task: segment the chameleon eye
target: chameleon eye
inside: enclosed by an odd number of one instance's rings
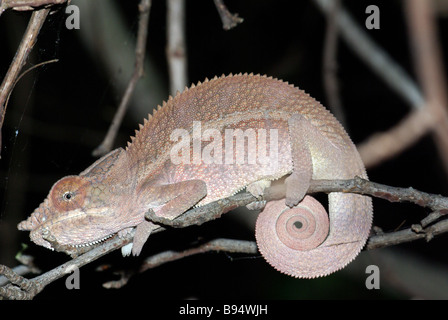
[[[63,195],[63,199],[64,201],[68,201],[72,200],[74,196],[73,192],[69,191],[65,192]]]
[[[86,195],[86,187],[88,183],[85,179],[78,176],[69,176],[60,180],[55,184],[50,192],[50,197],[51,201],[55,208],[59,211],[67,211],[75,209],[81,207],[84,203]]]

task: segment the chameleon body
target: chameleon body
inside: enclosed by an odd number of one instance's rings
[[[19,230],[29,230],[32,241],[42,246],[75,255],[115,234],[122,235],[136,228],[132,249],[133,255],[138,255],[155,225],[144,218],[146,212],[151,211],[159,217],[173,219],[195,205],[201,205],[230,196],[245,188],[256,196],[260,196],[271,181],[286,177],[286,199],[269,202],[259,216],[256,226],[256,237],[260,251],[269,263],[282,272],[297,277],[310,278],[329,274],[345,266],[359,253],[369,235],[373,213],[370,198],[358,195],[337,193],[329,194],[328,213],[313,197],[305,196],[311,179],[346,179],[358,176],[367,178],[363,164],[354,145],[338,121],[319,103],[301,90],[283,81],[264,76],[249,74],[220,76],[194,85],[165,102],[140,127],[125,149],[116,149],[97,161],[77,176],[68,176],[55,183],[48,196],[29,218],[18,225]],[[236,133],[245,134],[244,142],[238,145]],[[265,156],[264,160],[259,157],[254,160],[254,153]]]

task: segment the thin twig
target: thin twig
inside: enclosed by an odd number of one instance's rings
[[[187,85],[187,59],[185,39],[185,0],[167,0],[167,48],[166,52],[169,70],[170,88],[170,93],[173,97],[178,92],[182,92]]]
[[[44,286],[40,286],[40,283],[29,280],[23,277],[16,273],[11,269],[3,265],[0,265],[0,274],[4,276],[12,283],[0,288],[0,300],[4,297],[10,299],[12,298],[16,300],[27,300],[31,299],[38,293],[42,290]]]
[[[151,0],[141,0],[139,6],[139,23],[137,35],[137,41],[135,53],[135,59],[136,59],[134,71],[126,89],[116,113],[115,114],[107,133],[103,141],[92,153],[92,155],[97,156],[105,155],[107,153],[111,150],[120,126],[138,81],[143,76],[144,66],[144,60],[146,49],[146,45],[150,10],[151,6]]]
[[[219,238],[207,242],[196,247],[190,248],[179,252],[170,250],[162,252],[146,258],[137,272],[118,272],[121,276],[120,279],[114,281],[110,281],[103,284],[103,287],[108,288],[113,288],[115,289],[120,288],[127,284],[130,278],[137,273],[141,273],[167,263],[182,259],[193,255],[210,252],[242,253],[249,254],[258,254],[258,249],[255,241],[239,240]]]
[[[373,41],[363,29],[359,26],[345,9],[341,7],[338,11],[337,21],[341,36],[349,46],[377,75],[397,93],[414,108],[422,108],[424,101],[423,95],[415,83],[396,62],[394,62],[388,54]],[[331,8],[333,0],[314,0],[318,7],[327,14]]]
[[[340,0],[335,0],[333,3],[331,8],[326,15],[327,19],[327,25],[324,43],[323,56],[323,74],[324,86],[328,102],[328,106],[332,112],[342,125],[347,129],[345,115],[341,104],[341,100],[339,94],[339,88],[337,74],[337,59],[336,59],[338,43],[338,26],[336,22],[336,18],[340,7]]]
[[[396,188],[372,182],[359,178],[347,180],[322,180],[312,181],[308,193],[321,192],[341,192],[362,194],[377,197],[391,201],[407,201],[426,207],[438,212],[437,216],[432,218],[430,223],[422,223],[413,225],[407,229],[394,232],[375,235],[370,237],[366,248],[369,249],[421,239],[429,240],[436,235],[448,232],[448,219],[439,219],[448,212],[448,198],[437,195],[425,193],[411,188]],[[134,230],[122,238],[117,236],[96,247],[84,254],[58,267],[30,280],[26,281],[20,278],[12,278],[15,282],[0,288],[0,295],[9,299],[22,298],[31,298],[42,290],[45,286],[70,272],[74,267],[78,268],[91,262],[131,242],[134,234]],[[176,219],[181,226],[197,225],[215,219],[224,213],[237,207],[246,205],[256,200],[250,193],[242,193],[188,211]],[[271,200],[283,198],[285,193],[284,185],[279,185],[267,189],[263,198],[267,200]],[[169,261],[182,254],[171,253],[158,257],[159,265],[163,261]],[[234,243],[228,247],[220,246],[219,251],[234,250]],[[7,273],[8,277],[15,277],[10,269],[4,268],[3,272]],[[194,253],[198,250],[204,250],[204,246],[202,249],[191,249],[188,253]],[[159,232],[165,230],[162,226],[153,232]],[[19,283],[27,283],[25,290]],[[150,264],[154,266],[154,260],[149,259]]]
[[[356,146],[361,156],[363,162],[366,168],[371,168],[399,154],[411,146],[430,131],[434,124],[434,119],[428,111],[426,107],[418,109],[415,109],[409,112],[402,120],[389,130],[384,132],[378,132],[374,134],[361,143]]]
[[[337,23],[342,37],[348,45],[371,69],[403,99],[410,105],[413,109],[401,122],[389,130],[381,133],[376,133],[358,146],[362,160],[367,168],[372,167],[400,153],[420,139],[421,137],[429,132],[433,124],[433,118],[425,111],[421,111],[424,107],[424,100],[423,95],[417,85],[395,61],[380,47],[376,44],[362,28],[358,25],[347,11],[342,7],[337,11],[336,23]],[[327,16],[332,8],[333,0],[314,0],[314,2]]]
[[[44,22],[50,10],[51,9],[41,9],[33,12],[28,25],[15,56],[6,74],[0,87],[0,149],[1,151],[2,142],[1,131],[2,129],[7,107],[6,102],[10,94],[13,89],[17,79],[27,59],[29,54],[37,41],[37,37]]]
[[[227,239],[223,238],[218,238],[205,243],[197,247],[188,249],[180,252],[172,251],[168,251],[146,258],[140,269],[140,273],[161,265],[167,262],[178,260],[185,257],[212,251],[220,252],[221,251],[231,253],[236,253],[257,254],[258,252],[257,246],[255,242],[251,241]]]
[[[425,100],[417,86],[398,64],[391,59],[388,54],[373,42],[365,31],[357,25],[346,10],[341,8],[337,16],[337,21],[343,38],[353,50],[378,76],[415,109],[426,109],[426,112],[414,111],[404,118],[398,125],[387,132],[376,134],[360,146],[360,153],[366,167],[370,167],[396,155],[412,145],[432,129],[435,141],[448,173],[448,118],[446,110],[442,107],[447,105],[441,100]],[[414,39],[415,43],[413,47],[424,51],[426,56],[420,58],[433,65],[421,65],[420,70],[425,74],[425,78],[432,77],[431,83],[436,84],[431,92],[441,93],[440,87],[445,88],[443,76],[437,75],[443,68],[438,54],[433,52],[439,52],[435,34],[435,28],[433,19],[429,17],[421,19],[415,18],[410,18],[411,35],[413,39],[417,35],[419,40]],[[328,14],[333,0],[314,0],[320,9]],[[428,15],[428,10],[423,9],[431,4],[418,0],[414,2],[423,8],[413,10],[417,16]],[[432,86],[428,83],[424,86],[429,90]],[[432,24],[431,28],[422,24]],[[425,91],[425,97],[429,94]]]
[[[448,107],[448,98],[446,92],[447,82],[443,72],[444,68],[441,54],[441,50],[438,39],[436,21],[431,7],[432,3],[428,1],[412,0],[406,0],[405,12],[408,22],[409,34],[412,44],[415,68],[427,102],[425,106],[427,110],[432,116],[434,120],[434,125],[432,129],[435,142],[445,168],[446,173],[448,173],[448,112],[446,108]]]
[[[223,0],[214,0],[214,2],[222,21],[224,30],[229,30],[233,28],[244,21],[243,18],[239,17],[238,14],[233,14],[229,12],[227,8],[223,2]]]
[[[0,274],[2,274],[13,280],[11,284],[7,284],[6,286],[0,287],[0,298],[5,297],[9,299],[31,299],[43,290],[47,285],[60,278],[72,272],[74,268],[79,268],[91,262],[96,260],[105,255],[131,242],[134,232],[131,232],[123,237],[116,237],[106,242],[100,246],[96,247],[82,255],[67,262],[47,272],[32,279],[28,280],[17,275],[15,277],[17,278],[12,278],[12,269],[6,270],[6,274],[0,268]],[[28,287],[24,288],[20,284],[26,282]]]
[[[21,276],[26,275],[31,273],[36,274],[40,274],[41,270],[35,266],[34,261],[34,257],[20,253],[20,254],[16,255],[16,260],[18,260],[22,264],[12,268],[12,271],[17,275]],[[0,276],[0,287],[1,287],[8,283],[10,281],[4,276]]]
[[[19,11],[34,10],[34,8],[41,7],[48,7],[52,6],[56,4],[61,4],[67,2],[67,0],[2,0],[4,1],[0,1],[0,16],[5,10],[9,9],[13,9]]]
[[[406,229],[389,233],[380,234],[370,237],[367,244],[365,249],[370,250],[409,242],[421,239],[425,239],[429,241],[435,236],[444,233],[448,232],[448,220],[446,219],[435,223],[426,229],[422,229],[420,224],[412,226]]]
[[[45,61],[37,64],[33,66],[26,70],[18,76],[14,83],[12,87],[16,87],[15,86],[20,80],[20,79],[28,73],[37,68],[47,64],[59,62],[59,59],[53,59],[51,60]],[[12,91],[11,90],[5,102],[5,109],[8,104]]]

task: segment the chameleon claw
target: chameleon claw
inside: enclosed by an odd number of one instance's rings
[[[171,220],[171,219],[159,216],[155,213],[153,209],[149,209],[145,214],[145,219],[150,222],[152,222],[152,223],[164,226],[168,226],[172,227],[173,225],[173,220]]]

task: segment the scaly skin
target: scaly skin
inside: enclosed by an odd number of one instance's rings
[[[314,277],[328,274],[342,268],[356,256],[365,244],[371,227],[372,209],[370,198],[357,195],[335,193],[329,194],[329,223],[325,228],[326,211],[308,196],[304,198],[311,179],[342,179],[357,176],[367,178],[363,165],[354,145],[338,121],[320,104],[301,90],[279,80],[257,75],[240,74],[206,80],[171,98],[141,125],[139,130],[125,149],[118,148],[97,161],[78,176],[68,176],[58,181],[52,188],[48,196],[29,218],[18,225],[19,230],[29,230],[32,242],[76,256],[90,246],[116,234],[121,235],[136,227],[132,253],[138,255],[155,225],[143,218],[150,209],[158,216],[173,219],[195,205],[202,205],[232,195],[245,187],[257,197],[271,181],[286,176],[286,200],[268,203],[258,219],[256,237],[260,250],[270,264],[282,272],[298,277]],[[259,141],[267,141],[268,162],[249,163],[249,156],[256,154],[250,141],[244,146],[247,158],[241,163],[236,163],[238,144],[231,150],[225,148],[226,129],[241,129],[244,133],[253,132],[260,151]],[[314,233],[315,220],[318,227],[323,220],[324,228],[317,237],[310,240],[311,244],[296,244]],[[173,161],[174,157],[184,155],[190,151],[190,163]],[[193,140],[185,140],[188,147],[179,151],[180,142],[184,141],[180,133],[189,135]],[[288,227],[286,229],[277,222],[277,214]],[[195,138],[202,133],[202,146]],[[208,156],[216,161],[211,163],[203,160]],[[277,148],[271,149],[273,141],[277,141]]]

